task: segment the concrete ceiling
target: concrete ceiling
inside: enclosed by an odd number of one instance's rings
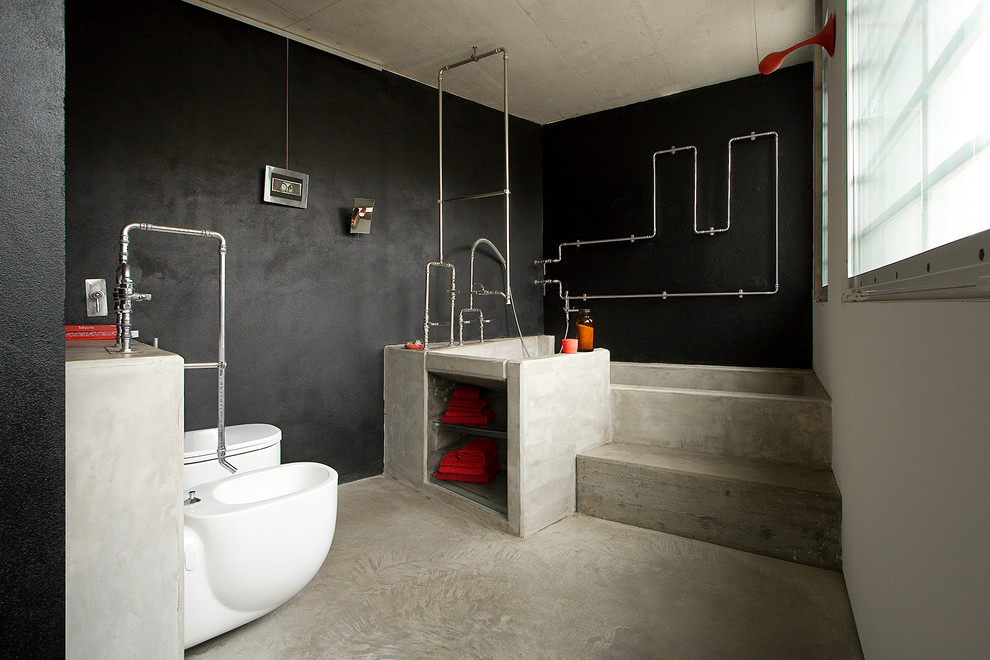
[[[475,45],[480,54],[503,46],[509,55],[509,113],[543,124],[612,108],[758,73],[758,62],[770,52],[782,50],[814,34],[814,0],[186,0],[195,4],[329,52],[436,87],[439,68],[470,57]],[[500,57],[494,57],[444,74],[444,90],[498,109],[502,104],[502,66]],[[785,65],[811,60],[811,48],[800,49],[787,58]]]

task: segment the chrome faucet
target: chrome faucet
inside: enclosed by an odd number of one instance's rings
[[[127,353],[131,352],[131,322],[132,302],[150,300],[151,294],[134,293],[134,284],[130,274],[130,269],[127,259],[126,249],[122,245],[121,260],[116,272],[116,285],[113,291],[114,302],[117,319],[117,334],[116,343],[119,348],[118,352]]]

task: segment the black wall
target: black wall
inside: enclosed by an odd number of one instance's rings
[[[769,76],[755,76],[545,126],[545,194],[544,255],[556,256],[559,243],[649,234],[652,229],[653,188],[652,153],[691,144],[698,148],[698,223],[701,228],[726,226],[728,142],[733,137],[771,131],[779,133],[780,292],[773,296],[574,301],[573,306],[591,308],[595,322],[596,344],[610,349],[612,360],[810,368],[812,359],[812,69],[810,64],[783,69]],[[563,248],[563,262],[548,266],[548,275],[562,280],[571,295],[770,290],[774,282],[773,233],[773,142],[768,138],[733,143],[731,231],[710,236],[693,234],[693,167],[690,152],[658,157],[658,235],[648,241]],[[562,336],[565,325],[563,305],[554,287],[543,301],[547,332]]]
[[[383,466],[383,346],[422,337],[425,264],[438,256],[436,90],[294,43],[288,43],[288,168],[310,174],[309,206],[306,210],[261,203],[264,165],[286,166],[286,40],[176,0],[98,2],[66,2],[66,323],[85,323],[83,279],[105,277],[112,286],[121,230],[129,222],[143,222],[218,231],[227,238],[227,424],[268,422],[283,429],[283,461],[315,460],[335,467],[344,481],[381,473]],[[212,361],[216,354],[217,242],[136,231],[131,234],[131,260],[137,291],[152,294],[152,301],[136,303],[135,325],[144,341],[158,336],[161,347],[193,361]],[[445,103],[445,131],[454,145],[445,157],[451,191],[485,192],[501,188],[501,113],[453,97]],[[515,118],[511,123],[513,210],[512,263],[529,264],[540,255],[542,235],[542,127]],[[467,291],[469,245],[482,235],[504,246],[504,217],[498,204],[482,203],[452,212],[445,230],[445,254],[458,268],[458,288]],[[215,371],[194,371],[186,375],[186,429],[216,426]],[[520,320],[527,335],[542,331],[542,308],[531,265],[513,271]],[[377,199],[371,235],[349,235],[347,224],[354,197]],[[488,336],[509,334],[504,305],[487,298]],[[481,282],[499,289],[499,264],[485,255],[478,261]],[[433,319],[443,315],[441,299],[432,311]]]
[[[62,2],[47,0],[8,0],[0,4],[0,109],[4,124],[0,138],[0,250],[0,315],[3,325],[0,335],[0,497],[2,504],[2,559],[0,656],[7,658],[61,657],[64,653],[64,346],[61,322],[64,293],[63,58]]]

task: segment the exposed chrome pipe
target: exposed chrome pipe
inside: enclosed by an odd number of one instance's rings
[[[653,152],[653,207],[652,218],[653,222],[651,234],[645,235],[631,235],[627,237],[620,237],[605,239],[581,240],[559,243],[556,258],[539,259],[534,261],[535,265],[555,264],[562,262],[562,247],[580,247],[584,245],[603,244],[621,242],[627,242],[633,243],[639,240],[647,240],[657,237],[657,210],[658,196],[656,184],[656,159],[657,155],[672,154],[689,149],[694,151],[695,176],[694,181],[694,203],[695,227],[697,227],[696,221],[697,215],[697,149],[693,146],[671,147],[670,149]]]
[[[430,296],[430,269],[435,267],[450,268],[451,279],[450,292],[450,320],[448,326],[450,330],[449,337],[449,345],[454,346],[454,321],[456,297],[456,278],[455,269],[452,264],[440,261],[435,261],[427,263],[426,270],[426,299],[424,317],[424,347],[428,347],[429,341],[429,328],[444,325],[443,323],[435,322],[430,322],[430,312],[429,308]]]
[[[136,230],[210,238],[219,240],[219,291],[218,314],[218,347],[216,363],[192,363],[186,367],[191,369],[208,368],[216,368],[218,373],[217,381],[218,403],[218,444],[217,451],[218,463],[232,473],[237,469],[225,459],[225,346],[225,270],[226,242],[224,237],[219,233],[207,230],[197,230],[144,223],[132,223],[125,226],[121,233],[120,262],[117,271],[117,286],[114,291],[115,306],[117,310],[117,343],[120,352],[131,352],[130,341],[130,316],[133,301],[150,299],[150,294],[135,294],[128,264],[130,232]]]
[[[757,138],[773,136],[774,140],[775,170],[774,187],[774,253],[775,275],[773,288],[768,290],[750,291],[743,290],[712,292],[667,292],[635,294],[610,294],[594,295],[584,294],[573,296],[563,290],[563,285],[559,281],[546,278],[535,280],[534,284],[544,286],[544,295],[547,284],[555,283],[559,284],[559,294],[564,303],[565,314],[576,311],[569,306],[572,300],[586,301],[590,300],[613,299],[658,298],[662,299],[688,297],[734,297],[743,298],[749,296],[773,295],[779,292],[779,135],[775,130],[731,138],[728,143],[729,159],[728,169],[729,181],[727,224],[725,228],[702,230],[697,230],[697,168],[695,172],[695,233],[711,235],[728,230],[731,223],[731,148],[733,142],[741,140],[755,141]],[[593,241],[578,241],[559,244],[557,259],[536,260],[535,264],[544,266],[545,275],[545,263],[560,263],[562,246],[616,242],[637,240],[641,238],[653,238],[657,231],[656,156],[688,149],[695,149],[695,169],[697,155],[695,147],[675,147],[654,153],[653,165],[654,169],[654,227],[652,236],[609,239]]]
[[[464,312],[476,312],[478,315],[479,333],[479,338],[482,343],[484,342],[484,326],[486,322],[482,310],[471,307],[461,309],[458,315],[459,324],[458,337],[458,345],[463,345],[463,329],[465,324],[469,324],[470,321],[464,321]]]
[[[430,295],[429,272],[431,267],[443,267],[451,269],[450,345],[454,344],[454,316],[456,305],[456,288],[454,282],[454,267],[444,260],[444,203],[479,199],[498,196],[504,196],[506,246],[504,259],[493,244],[492,246],[505,267],[506,285],[505,293],[482,290],[475,293],[473,283],[473,266],[474,246],[471,255],[472,278],[469,307],[461,311],[459,327],[461,341],[463,341],[463,312],[464,311],[478,311],[473,308],[473,294],[486,295],[494,293],[505,296],[507,304],[511,304],[509,253],[510,243],[509,135],[507,53],[504,48],[497,48],[479,55],[476,47],[472,47],[472,56],[458,62],[441,67],[438,72],[438,212],[439,220],[438,243],[438,260],[427,264],[426,283],[426,297],[424,319],[424,345],[429,346],[429,327],[443,325],[429,320]],[[443,120],[443,76],[446,71],[499,54],[503,57],[503,116],[504,138],[504,186],[502,190],[447,199],[444,194],[443,137],[444,133]],[[479,320],[482,327],[482,341],[484,320],[482,316]]]
[[[490,56],[505,52],[503,48],[496,48],[481,55],[477,55],[477,46],[472,47],[473,52],[470,57],[458,62],[444,66],[440,70],[441,74],[446,71],[471,63],[477,62]]]
[[[509,284],[511,280],[510,271],[510,206],[509,133],[508,86],[508,55],[504,49],[496,49],[501,51],[503,58],[503,114],[504,136],[504,186],[505,234],[506,238],[505,255],[506,299],[507,304],[511,304],[511,289]]]

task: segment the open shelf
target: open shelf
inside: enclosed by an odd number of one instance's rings
[[[429,482],[475,502],[507,518],[507,472],[504,466],[490,483],[457,482],[438,479],[431,474],[429,478]]]
[[[434,428],[442,429],[459,433],[478,436],[479,437],[488,437],[498,439],[507,439],[507,431],[503,429],[495,429],[487,427],[461,425],[446,423],[439,421],[433,421]]]

